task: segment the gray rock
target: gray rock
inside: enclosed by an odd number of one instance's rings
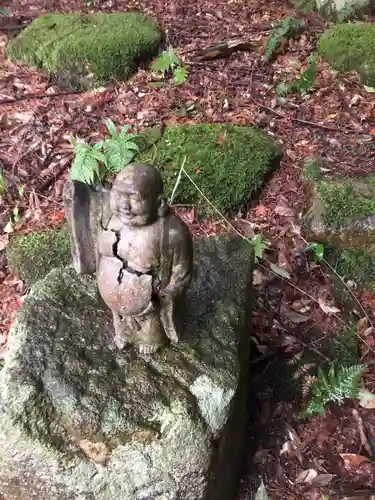
[[[151,358],[141,356],[130,350],[121,353],[113,346],[110,316],[100,301],[94,277],[76,274],[73,269],[55,269],[35,285],[26,300],[10,335],[9,353],[0,376],[0,491],[9,500],[31,499],[48,500],[228,500],[235,494],[244,439],[248,385],[250,304],[252,255],[250,245],[239,239],[210,238],[197,242],[195,247],[197,275],[189,291],[189,310],[185,337],[180,344],[162,350]]]

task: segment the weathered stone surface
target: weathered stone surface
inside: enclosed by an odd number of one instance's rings
[[[249,301],[252,256],[250,246],[242,240],[209,238],[196,243],[196,276],[189,291],[188,319],[184,340],[179,344],[162,350],[152,358],[139,356],[133,351],[119,352],[111,342],[112,334],[108,313],[101,305],[94,277],[76,275],[73,269],[56,269],[36,284],[27,298],[10,335],[9,354],[0,376],[0,491],[10,500],[32,499],[45,500],[228,500],[235,493],[246,415],[250,306]]]
[[[54,76],[62,87],[85,89],[105,84],[113,80],[126,80],[137,68],[140,63],[148,61],[157,53],[162,36],[160,29],[154,20],[135,12],[126,12],[106,13],[100,12],[95,14],[72,13],[57,13],[40,16],[18,36],[10,42],[7,48],[7,57],[38,67]]]
[[[22,280],[31,285],[37,281],[45,277],[50,270],[57,267],[62,267],[68,264],[71,259],[71,252],[68,233],[64,230],[56,230],[52,231],[40,231],[31,233],[13,238],[7,250],[7,256],[10,266],[17,270]]]
[[[309,181],[309,207],[304,218],[305,231],[309,239],[329,244],[334,247],[342,247],[350,249],[366,248],[371,251],[375,251],[375,175],[370,175],[360,178],[336,178],[322,173],[319,169],[319,164],[310,164],[304,172]]]

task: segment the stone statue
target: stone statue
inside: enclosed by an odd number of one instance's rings
[[[132,164],[124,168],[117,176],[109,193],[109,205],[103,197],[101,202],[104,206],[102,213],[106,213],[108,219],[94,236],[87,238],[89,242],[87,251],[81,252],[79,260],[85,260],[84,272],[89,272],[95,265],[99,291],[105,303],[112,310],[116,344],[121,348],[129,344],[136,346],[140,353],[148,354],[153,353],[169,339],[174,342],[178,341],[184,325],[185,315],[185,294],[192,275],[192,239],[187,227],[180,218],[172,213],[163,195],[163,183],[160,173],[152,165]],[[92,227],[96,223],[99,211],[95,207]],[[94,251],[92,241],[96,243]],[[82,219],[88,218],[81,214]],[[91,224],[86,223],[86,229]],[[81,232],[76,227],[76,233]]]

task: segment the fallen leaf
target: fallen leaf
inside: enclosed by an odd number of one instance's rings
[[[255,211],[256,216],[261,217],[266,217],[268,214],[268,208],[263,205],[259,205],[255,208],[254,212]]]
[[[275,210],[273,211],[277,214],[282,216],[291,217],[295,216],[295,212],[292,208],[284,206],[276,206]]]
[[[306,316],[294,311],[290,310],[285,310],[287,311],[282,311],[282,315],[292,322],[297,324],[307,322],[305,321],[309,320],[309,316]]]
[[[0,236],[0,251],[4,250],[7,246],[9,243],[9,238],[8,234],[5,234]]]
[[[375,395],[368,391],[364,389],[360,389],[358,393],[359,404],[364,408],[369,409],[375,409]]]
[[[375,93],[375,88],[373,87],[364,85],[364,88],[366,92],[371,93]]]
[[[330,483],[335,476],[332,474],[324,473],[326,474],[320,474],[315,477],[311,482],[311,485],[315,487],[319,487],[326,486]]]
[[[324,312],[329,315],[332,314],[336,314],[340,312],[341,311],[337,308],[333,306],[328,306],[325,302],[323,298],[319,298],[318,301],[320,306],[323,311]]]
[[[256,493],[255,498],[254,500],[268,500],[269,497],[268,496],[266,488],[265,488],[263,480],[261,480],[261,483]]]
[[[11,221],[9,221],[6,225],[4,229],[4,233],[10,233],[14,232],[14,227]]]
[[[372,135],[375,135],[375,128],[373,129],[371,129],[369,133]]]
[[[368,326],[368,321],[367,317],[363,317],[357,322],[356,329],[358,335],[362,335],[364,333]]]
[[[365,463],[369,463],[370,459],[364,456],[352,453],[343,453],[339,455],[344,461],[344,465],[347,470],[349,470],[356,469]]]
[[[288,271],[284,269],[273,263],[270,263],[270,267],[273,272],[278,275],[285,278],[290,279],[291,277]]]
[[[318,474],[316,470],[312,469],[308,469],[303,471],[297,475],[296,480],[295,479],[296,484],[307,483],[311,483],[313,479],[315,479],[316,478]]]

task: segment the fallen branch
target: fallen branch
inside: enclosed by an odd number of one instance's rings
[[[200,62],[207,61],[219,58],[226,57],[237,51],[251,51],[254,47],[251,41],[242,39],[234,39],[222,42],[212,46],[207,47],[196,54],[192,56],[193,62]]]
[[[317,128],[321,128],[321,129],[335,132],[348,133],[353,133],[357,134],[360,133],[364,133],[364,131],[352,129],[346,129],[348,128],[343,129],[322,124],[306,120],[288,116],[278,111],[260,103],[252,97],[252,99],[256,106],[257,106],[272,113],[281,118],[285,119],[289,119],[292,121],[311,126]]]
[[[60,96],[72,94],[82,94],[88,91],[84,90],[85,91],[71,90],[70,90],[68,91],[61,91],[53,93],[47,94],[49,93],[37,94],[26,94],[18,96],[11,98],[0,100],[0,105],[10,104],[15,102],[33,99],[39,99],[59,97]]]

